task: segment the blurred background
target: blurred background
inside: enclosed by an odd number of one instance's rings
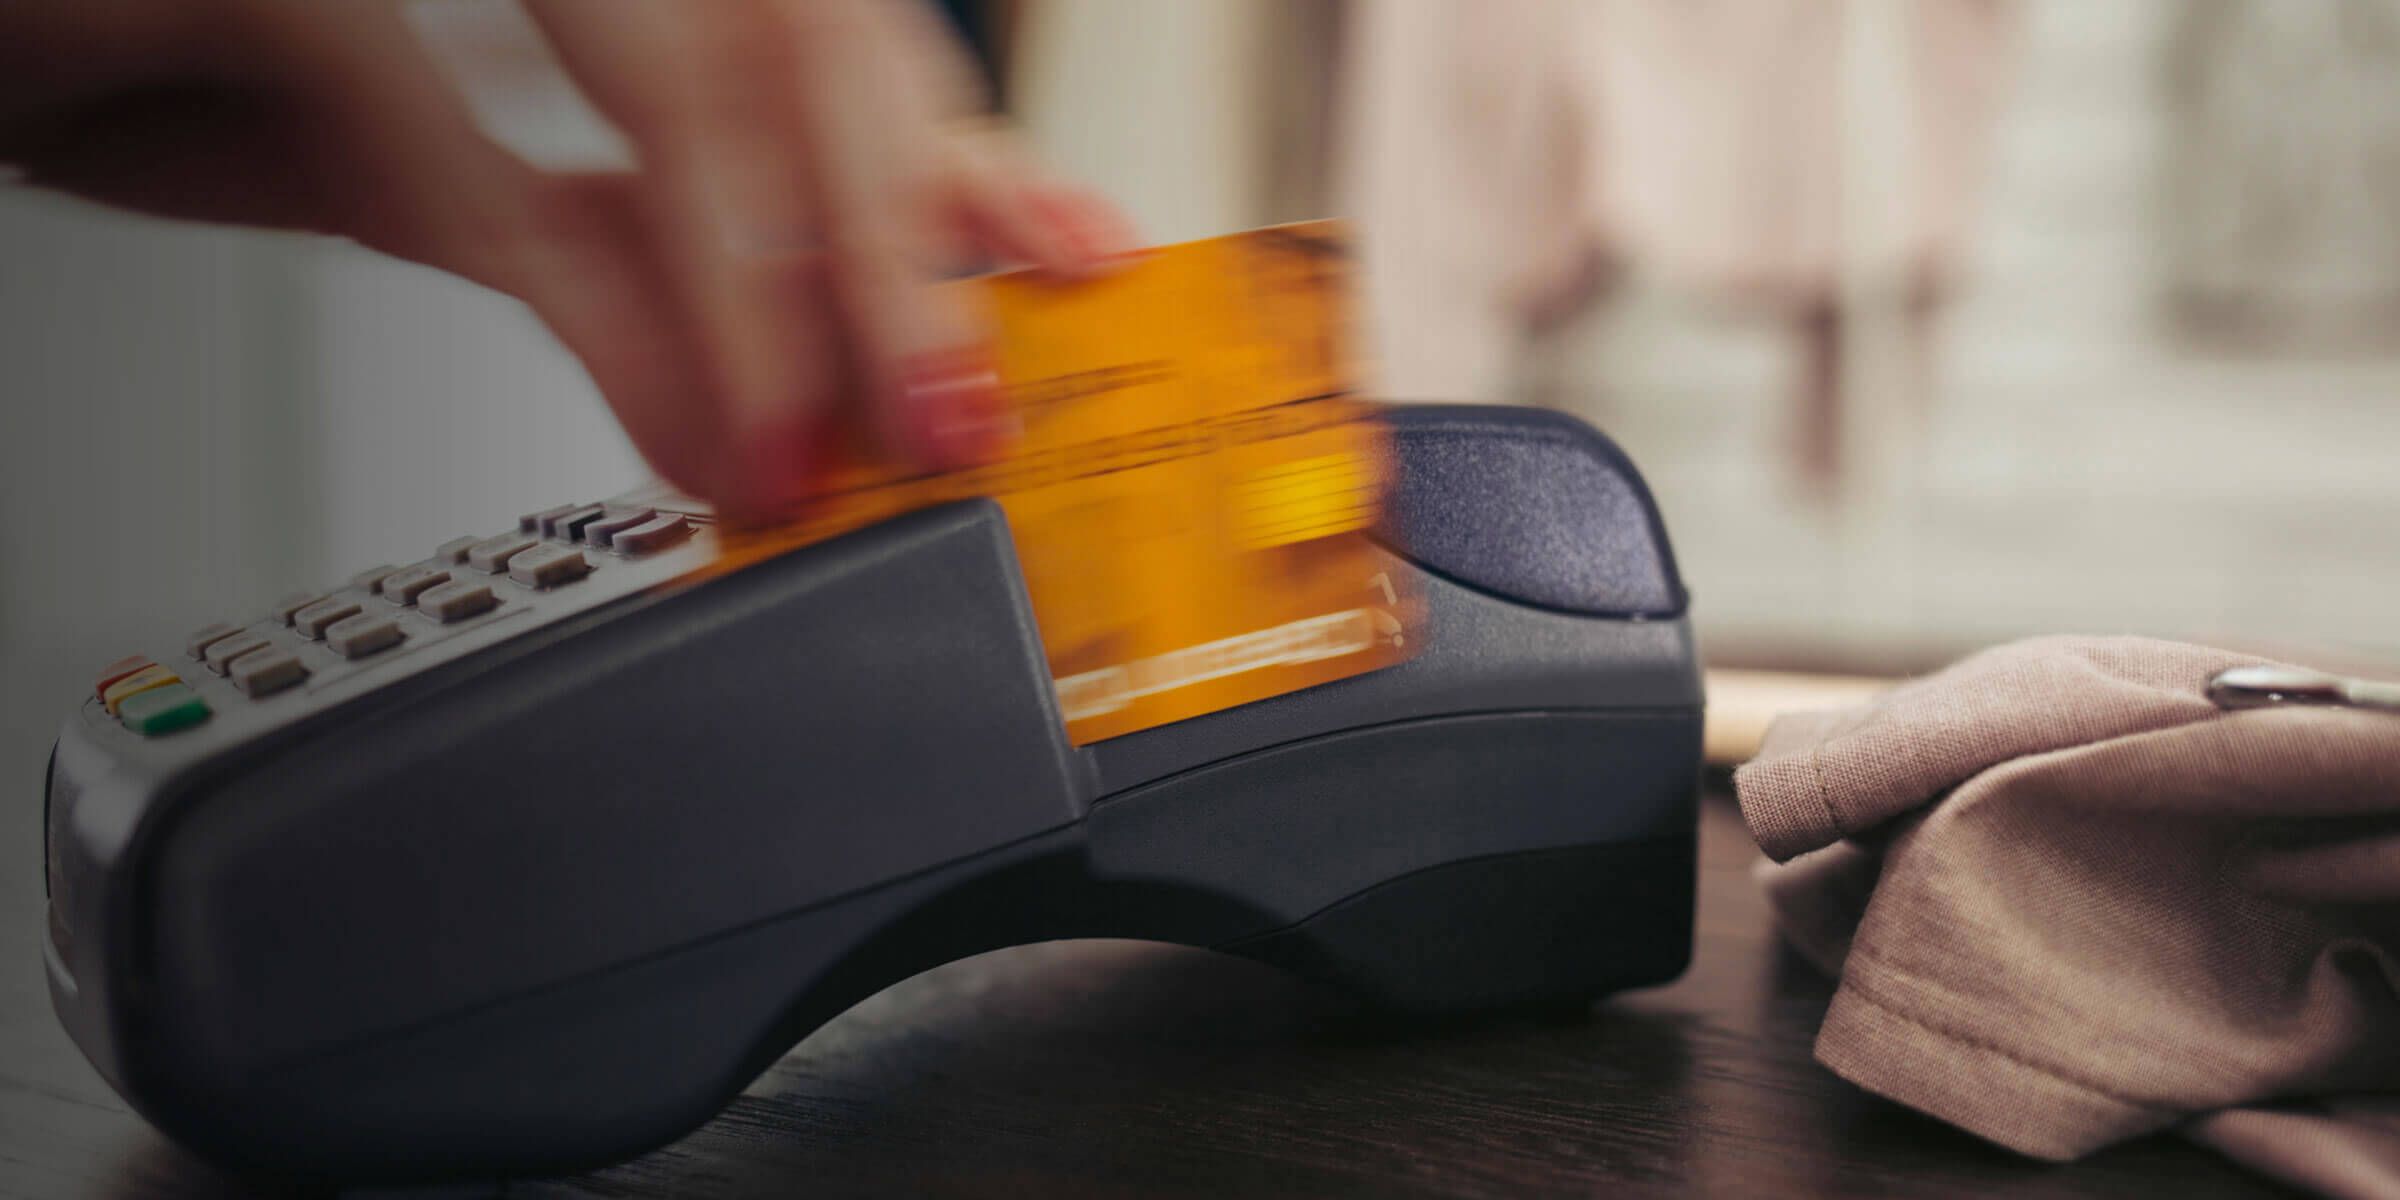
[[[2400,664],[2400,465],[2400,0],[1489,0],[965,0],[950,6],[984,50],[1005,104],[1049,161],[1111,194],[1160,242],[1333,213],[1361,221],[1379,394],[1557,405],[1610,431],[1646,470],[1667,514],[1712,664],[1877,672],[1921,669],[1989,641],[2045,631],[2129,631],[2260,646],[2347,664]],[[167,225],[0,186],[0,730],[11,762],[31,762],[91,671],[140,633],[170,634],[550,504],[625,490],[644,474],[577,367],[515,302],[328,241]],[[496,130],[540,158],[604,158],[614,150],[504,3],[444,0],[418,7]]]

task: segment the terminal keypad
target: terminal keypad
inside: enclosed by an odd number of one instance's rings
[[[224,683],[195,682],[143,655],[130,656],[108,665],[94,677],[93,697],[107,713],[133,733],[154,737],[199,725],[211,715],[210,702],[277,702],[388,661],[410,660],[410,648],[441,641],[540,602],[538,596],[581,585],[614,561],[641,559],[685,542],[707,524],[680,513],[639,505],[585,503],[564,505],[524,515],[513,530],[491,536],[454,538],[435,547],[426,559],[406,565],[380,565],[354,574],[340,587],[286,594],[254,622],[218,621],[187,636],[181,649]]]

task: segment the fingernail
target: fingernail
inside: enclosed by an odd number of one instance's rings
[[[907,363],[902,373],[904,413],[908,414],[922,456],[931,466],[946,469],[978,464],[994,456],[1013,435],[1013,425],[1000,390],[998,375],[987,354],[977,348],[921,355]]]

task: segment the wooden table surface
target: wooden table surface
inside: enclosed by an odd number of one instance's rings
[[[2147,1138],[2064,1168],[2031,1163],[1847,1086],[1812,1062],[1810,1044],[1830,987],[1778,945],[1748,870],[1756,856],[1720,788],[1705,805],[1698,943],[1692,969],[1675,985],[1617,998],[1584,1017],[1397,1033],[1361,1020],[1339,1000],[1256,964],[1184,949],[1118,941],[1024,947],[957,963],[886,990],[807,1039],[715,1121],[682,1142],[621,1167],[583,1177],[516,1184],[511,1196],[1265,1195],[1882,1195],[2052,1197],[2171,1193],[2183,1199],[2281,1193],[2172,1137]],[[7,913],[0,939],[0,1194],[15,1196],[185,1197],[255,1194],[152,1132],[111,1094],[56,1027],[41,980],[38,820],[26,810],[0,824]],[[7,780],[38,779],[39,759],[0,762]]]

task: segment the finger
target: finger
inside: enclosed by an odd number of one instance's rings
[[[880,4],[874,8],[901,61],[897,72],[912,80],[934,117],[944,120],[959,162],[953,194],[961,222],[982,249],[1065,274],[1081,274],[1105,268],[1104,258],[1130,251],[1137,241],[1130,222],[1095,192],[1057,183],[1029,163],[1016,139],[985,115],[992,106],[981,75],[955,37],[926,5],[907,2]]]
[[[637,447],[661,473],[699,496],[716,492],[706,448],[721,442],[685,403],[695,363],[637,230],[628,229],[621,202],[591,202],[611,190],[561,186],[489,139],[394,4],[365,0],[337,5],[270,3],[211,7],[185,25],[172,55],[159,51],[87,87],[77,110],[49,121],[57,130],[27,154],[32,178],[97,200],[164,215],[299,229],[348,237],[378,250],[451,271],[525,300],[585,363]]]
[[[959,164],[952,190],[957,224],[973,253],[1029,264],[1061,277],[1076,278],[1100,274],[1135,246],[1130,224],[1093,193],[1040,178],[993,133],[960,137]]]
[[[580,88],[632,143],[642,168],[633,207],[657,248],[663,284],[701,351],[704,403],[721,421],[724,486],[713,499],[738,515],[769,516],[804,499],[841,367],[818,267],[809,260],[815,225],[792,113],[796,107],[790,47],[774,11],[751,0],[715,0],[698,6],[669,0],[536,0],[528,6]]]
[[[1040,201],[1051,208],[1054,219],[1067,226],[1085,257],[1096,260],[1119,259],[1139,248],[1141,239],[1131,220],[1115,205],[1097,193],[1080,187],[1053,187]]]
[[[315,11],[334,15],[287,32],[310,44],[309,52],[285,57],[305,77],[299,95],[326,98],[330,126],[348,147],[370,147],[326,217],[333,227],[379,249],[453,271],[525,300],[583,361],[636,447],[668,479],[709,499],[738,494],[717,468],[709,451],[725,442],[721,425],[707,407],[686,402],[702,360],[694,349],[692,328],[658,300],[664,275],[619,187],[592,187],[547,178],[491,141],[394,9],[365,5]]]
[[[484,136],[389,2],[335,6],[250,5],[220,13],[226,25],[192,29],[181,59],[87,86],[78,104],[16,133],[23,160],[33,180],[117,205],[166,215],[294,228],[345,236],[419,261],[484,277],[500,269],[498,258],[524,224],[530,169]]]
[[[706,499],[735,516],[743,515],[749,490],[725,451],[731,437],[720,413],[707,402],[705,353],[690,325],[690,314],[668,300],[674,290],[670,269],[657,249],[635,179],[621,174],[553,178],[541,207],[550,241],[527,299],[566,346],[583,362],[630,439],[657,473],[689,494]]]
[[[292,150],[308,160],[294,169],[313,180],[299,204],[317,228],[355,238],[374,248],[501,285],[518,275],[515,257],[536,229],[532,208],[539,176],[528,165],[484,135],[436,63],[417,41],[395,5],[372,3],[333,7],[267,6],[247,30],[256,43],[223,68],[237,86],[262,88],[284,107],[304,114],[309,124]]]
[[[136,87],[177,76],[190,68],[194,50],[208,36],[211,16],[195,4],[119,3],[15,4],[4,9],[8,33],[0,43],[0,146],[69,117],[74,112]]]
[[[798,113],[813,167],[809,182],[825,235],[829,270],[881,428],[903,451],[934,467],[953,467],[986,459],[1012,434],[989,350],[985,319],[966,290],[938,286],[955,263],[942,262],[945,144],[940,126],[901,60],[904,51],[869,0],[785,0],[800,57]]]
[[[891,55],[890,69],[903,79],[923,111],[939,119],[976,118],[989,113],[995,107],[981,71],[950,25],[931,5],[920,0],[878,0],[864,14]],[[804,5],[811,0],[791,0]]]

